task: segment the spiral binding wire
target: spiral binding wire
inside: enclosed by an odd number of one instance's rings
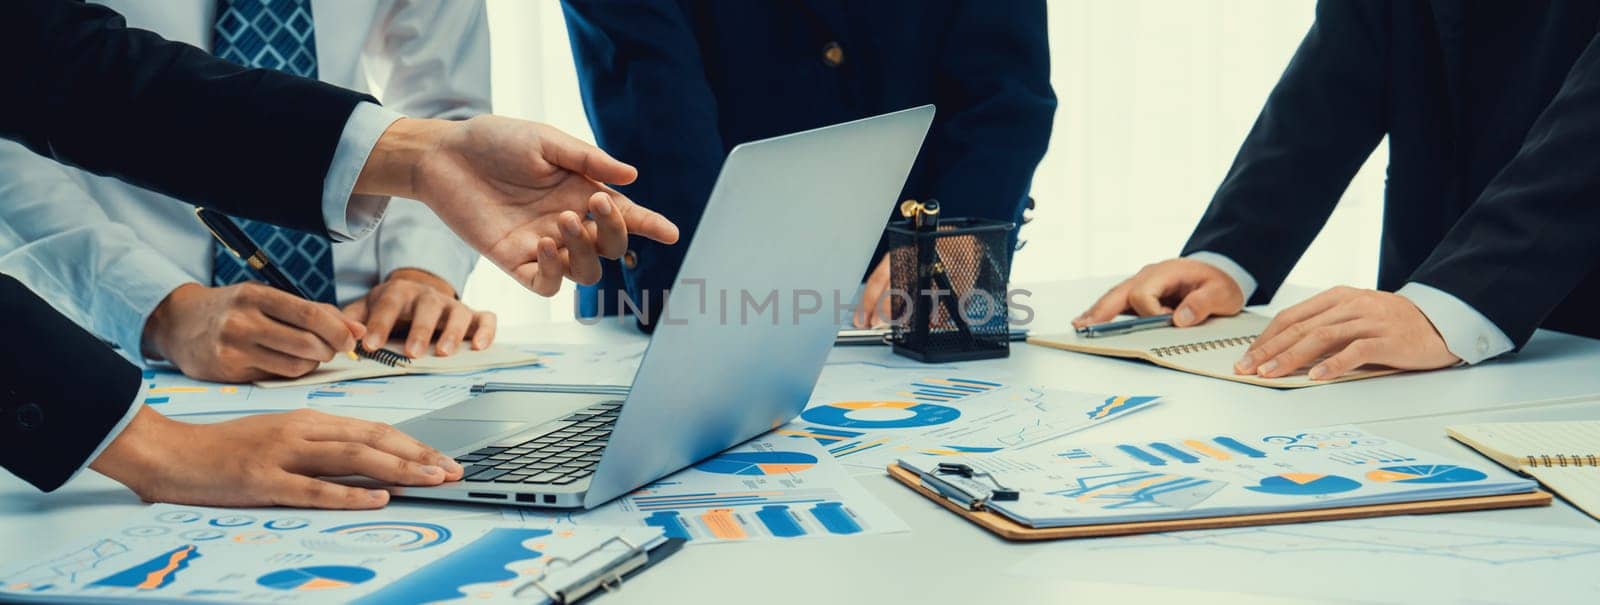
[[[1600,466],[1600,455],[1587,454],[1583,455],[1558,455],[1531,455],[1526,457],[1526,464],[1531,467],[1593,467]]]
[[[392,367],[396,367],[402,365],[409,365],[413,359],[386,349],[378,349],[370,352],[363,347],[357,346],[356,351],[357,355],[370,360]]]
[[[1217,339],[1186,344],[1153,348],[1148,350],[1157,357],[1165,357],[1246,345],[1251,343],[1257,338],[1256,334],[1248,336]]]

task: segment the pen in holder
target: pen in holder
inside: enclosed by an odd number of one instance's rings
[[[972,218],[940,218],[938,201],[917,202],[909,199],[901,204],[900,212],[904,220],[892,222],[887,229],[891,271],[891,342],[895,353],[924,362],[933,363],[1006,357],[1009,353],[1009,326],[1006,294],[1011,255],[1009,249],[1014,223]]]

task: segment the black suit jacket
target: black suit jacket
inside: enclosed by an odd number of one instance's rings
[[[638,181],[621,189],[672,219],[691,239],[727,153],[738,144],[931,103],[938,114],[900,198],[939,199],[944,216],[963,216],[1020,222],[1034,172],[1048,144],[1056,102],[1050,83],[1045,1],[907,0],[842,1],[566,0],[565,8],[586,109],[600,147],[641,169]],[[636,302],[649,290],[654,314],[662,309],[660,291],[672,287],[687,247],[634,241],[633,268],[610,263],[599,288],[609,314],[619,310],[616,292],[624,288]],[[883,213],[888,220],[899,199],[884,200]]]
[[[1595,44],[1600,4],[1590,2],[1348,1],[1320,1],[1314,23],[1267,102],[1184,252],[1207,250],[1229,255],[1261,283],[1251,303],[1267,302],[1325,222],[1355,172],[1383,136],[1390,139],[1378,288],[1392,290],[1413,281],[1453,294],[1485,315],[1520,347],[1540,326],[1600,337],[1600,205],[1600,44]]]
[[[197,204],[306,231],[325,232],[321,203],[323,180],[348,117],[357,104],[372,98],[321,83],[266,70],[246,69],[141,30],[126,29],[121,18],[108,9],[67,0],[5,0],[0,7],[0,136],[19,141],[35,151],[89,171],[111,176]],[[10,277],[0,276],[0,329],[17,345],[0,347],[0,465],[43,490],[54,490],[76,470],[127,410],[139,387],[139,371]]]

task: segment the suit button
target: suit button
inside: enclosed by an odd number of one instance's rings
[[[638,258],[636,252],[630,249],[626,251],[621,260],[625,268],[630,269],[636,268],[638,263]]]
[[[35,403],[27,403],[18,407],[15,412],[15,416],[18,427],[24,430],[32,430],[39,427],[43,421],[43,412],[41,407]]]
[[[824,46],[822,56],[825,64],[831,67],[839,67],[844,61],[844,52],[838,42],[829,42]]]

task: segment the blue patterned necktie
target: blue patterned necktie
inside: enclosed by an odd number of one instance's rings
[[[317,78],[317,65],[310,0],[219,0],[214,28],[213,55],[249,67],[273,69],[308,78]],[[289,229],[251,220],[235,219],[245,231],[291,279],[295,279],[304,291],[320,302],[335,303],[331,243],[326,236]],[[218,242],[214,247],[213,285],[225,286],[260,277]]]

